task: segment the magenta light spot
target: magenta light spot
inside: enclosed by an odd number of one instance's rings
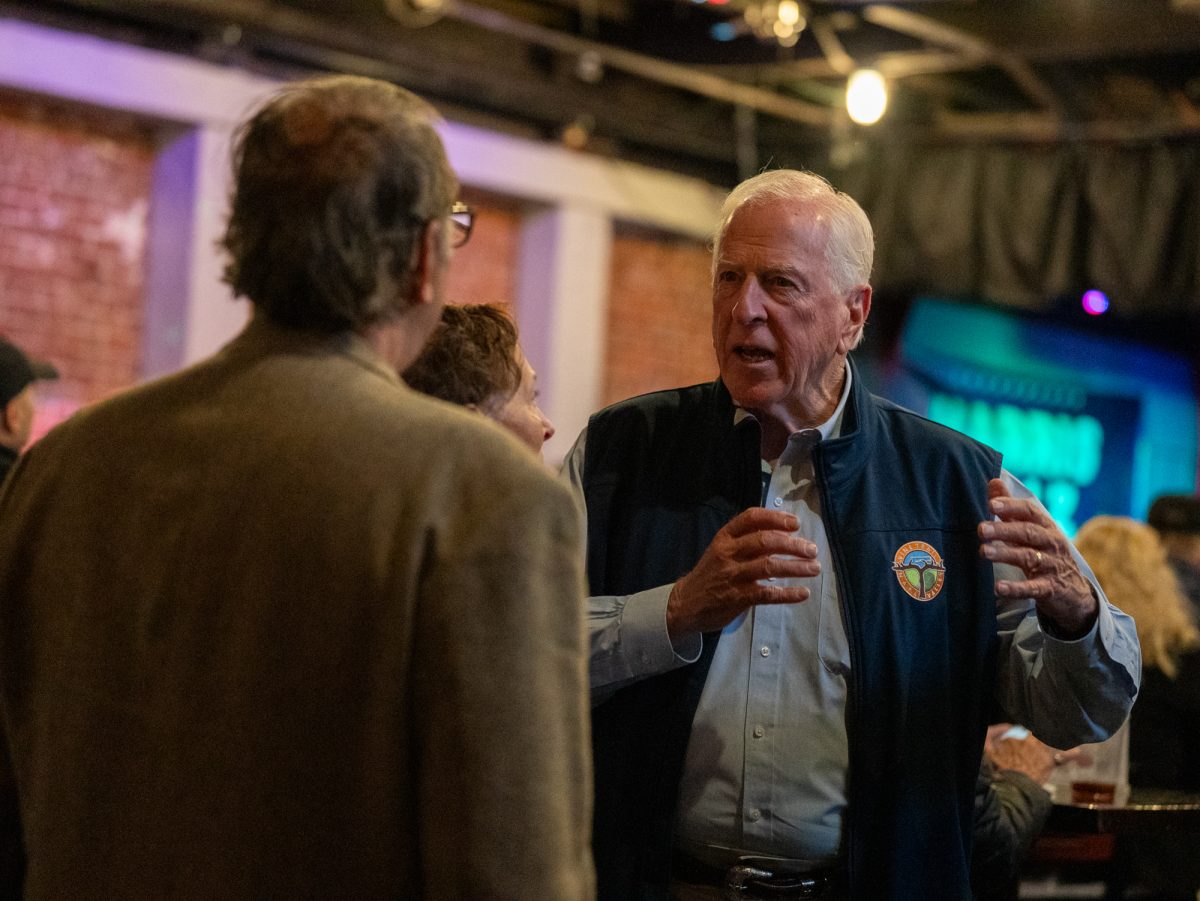
[[[1109,308],[1109,299],[1101,290],[1092,289],[1087,291],[1082,295],[1081,302],[1084,311],[1090,315],[1097,316],[1104,314]]]

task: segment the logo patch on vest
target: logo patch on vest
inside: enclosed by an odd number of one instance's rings
[[[912,541],[901,546],[895,554],[892,568],[901,587],[909,595],[919,601],[930,601],[939,594],[943,586],[945,575],[945,568],[941,557],[937,550],[927,543],[919,541]]]

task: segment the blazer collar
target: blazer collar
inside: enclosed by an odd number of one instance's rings
[[[317,357],[338,356],[347,358],[391,382],[402,384],[399,375],[371,346],[364,338],[350,330],[331,332],[291,328],[276,324],[261,314],[255,313],[243,331],[221,350],[220,354],[230,360],[281,354]]]

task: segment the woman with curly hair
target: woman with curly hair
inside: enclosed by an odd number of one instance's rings
[[[1110,601],[1134,618],[1142,651],[1144,668],[1141,689],[1130,719],[1130,782],[1133,787],[1200,791],[1200,635],[1156,531],[1149,526],[1126,517],[1097,516],[1086,522],[1075,537],[1075,545],[1091,567]],[[1200,885],[1200,862],[1194,848],[1195,836],[1123,836],[1121,852],[1130,865],[1135,879],[1154,891],[1153,901],[1194,900]]]
[[[540,455],[543,445],[556,431],[539,406],[535,372],[520,348],[516,326],[508,314],[498,306],[486,304],[444,306],[439,324],[418,358],[403,374],[403,379],[416,390],[481,413],[491,418]]]

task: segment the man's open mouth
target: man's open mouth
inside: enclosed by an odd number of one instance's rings
[[[745,362],[752,363],[764,362],[774,358],[774,353],[765,349],[757,347],[742,345],[734,347],[734,353]]]

